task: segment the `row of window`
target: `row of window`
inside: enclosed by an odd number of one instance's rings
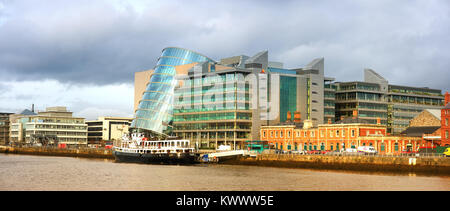
[[[345,130],[329,130],[329,137],[339,137],[345,137]],[[283,131],[270,131],[270,138],[278,138],[278,134],[279,134],[279,138],[283,138]],[[295,137],[308,137],[308,131],[302,131],[304,132],[299,131],[295,131]],[[317,131],[309,131],[309,137],[315,137],[315,132]],[[325,134],[325,130],[320,130],[320,137],[322,137],[323,138]],[[351,137],[354,137],[355,135],[355,129],[352,129],[351,132]],[[287,137],[290,138],[291,136],[291,131],[287,131]],[[266,136],[266,131],[263,131],[263,138],[267,137]]]
[[[305,142],[304,144],[300,143],[298,144],[294,144],[295,150],[301,149],[306,150],[318,150],[318,149],[322,150],[326,150],[326,146],[322,142],[319,146],[315,144],[309,143],[309,144]],[[329,150],[333,151],[334,150],[338,151],[341,146],[344,150],[346,147],[345,143],[339,144],[341,143],[336,143],[335,145],[331,144],[327,145],[329,146]],[[385,152],[386,150],[386,144],[381,142],[380,147],[380,152]],[[394,143],[394,151],[397,152],[399,151],[399,143]],[[275,147],[278,149],[283,149],[283,144],[280,144],[280,148],[278,148],[278,143],[275,143]],[[352,148],[356,148],[356,146],[354,142],[352,142],[350,147]],[[288,150],[292,149],[290,144],[287,147]],[[362,146],[366,146],[366,143],[362,143]],[[369,146],[373,146],[373,143],[369,143]],[[403,149],[405,149],[405,146],[402,146]]]

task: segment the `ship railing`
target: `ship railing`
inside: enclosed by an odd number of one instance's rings
[[[117,151],[130,152],[134,152],[139,153],[144,152],[157,153],[186,153],[193,152],[196,150],[193,148],[127,148],[115,147],[116,152]]]

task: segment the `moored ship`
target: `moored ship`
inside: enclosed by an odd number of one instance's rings
[[[197,162],[197,157],[195,153],[195,149],[190,147],[190,140],[159,140],[153,141],[147,140],[142,133],[132,133],[130,138],[128,134],[123,135],[122,140],[118,145],[113,147],[113,154],[117,162],[153,163],[178,164],[188,164]]]

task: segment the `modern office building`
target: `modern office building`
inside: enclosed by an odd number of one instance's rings
[[[9,115],[13,114],[11,113],[0,112],[0,145],[8,145],[10,140],[9,130],[10,126],[10,120]]]
[[[151,70],[147,70],[135,73],[134,86],[134,112],[136,112],[139,105],[139,103],[144,93],[154,71],[152,68]]]
[[[64,144],[67,146],[87,146],[87,125],[84,121],[84,118],[74,117],[72,116],[72,112],[67,111],[66,107],[59,106],[57,107],[48,107],[45,111],[36,113],[32,112],[28,115],[19,115],[11,124],[10,134],[11,134],[12,141],[21,143],[22,144],[35,144],[40,143],[55,144]]]
[[[88,146],[102,146],[112,144],[113,142],[122,138],[123,134],[128,133],[132,120],[132,118],[118,117],[100,117],[96,120],[86,121],[88,128]]]
[[[252,128],[257,125],[256,112],[251,110],[250,93],[250,85],[249,81],[245,81],[245,76],[251,74],[251,71],[206,63],[201,63],[193,68],[179,86],[176,87],[175,92],[174,117],[173,121],[174,125],[173,132],[176,136],[196,142],[198,148],[209,149],[215,149],[219,145],[231,145],[235,148],[241,148],[244,140],[249,140],[252,136]]]
[[[176,72],[175,66],[207,61],[210,62],[214,62],[212,59],[190,50],[179,48],[169,47],[162,50],[162,53],[158,60],[156,65],[140,101],[133,120],[131,127],[139,130],[148,131],[158,134],[162,134],[167,128],[173,118],[173,99],[174,89],[176,82],[174,79]]]
[[[334,97],[335,87],[331,82],[335,79],[324,76],[324,58],[314,60],[303,68],[289,69],[283,68],[283,63],[268,61],[268,51],[263,51],[251,57],[243,55],[224,58],[217,62],[196,52],[184,49],[171,47],[165,48],[154,70],[139,72],[135,74],[135,97],[136,113],[131,128],[135,128],[147,130],[157,133],[175,134],[181,137],[188,137],[197,141],[202,146],[211,148],[224,143],[235,145],[236,140],[240,141],[259,138],[259,125],[279,124],[280,122],[293,121],[293,117],[296,115],[305,119],[311,119],[315,124],[319,124],[330,119],[334,121]],[[190,109],[173,109],[174,105],[180,107],[172,96],[179,97],[186,87],[176,90],[181,87],[174,76],[186,76],[188,79],[185,85],[192,85],[191,89],[200,89],[209,90],[211,84],[217,85],[223,82],[223,88],[215,88],[215,95],[222,94],[224,98],[214,98],[214,105],[220,104],[235,104],[235,111],[223,110],[217,111],[193,110],[185,112]],[[191,97],[199,97],[190,106],[204,106],[201,99],[210,97],[212,94],[208,91],[206,96],[202,91]],[[222,81],[216,84],[213,79],[201,79],[207,82],[193,82],[195,77],[206,78],[220,77]],[[217,122],[215,118],[226,118],[232,122]],[[233,89],[237,92],[233,101],[230,93]],[[192,120],[198,117],[200,122],[196,125]],[[215,121],[214,126],[204,121]],[[233,130],[214,131],[218,128]],[[225,87],[232,84],[235,88]],[[245,84],[241,80],[246,80]],[[233,117],[233,122],[229,119]]]
[[[348,82],[335,82],[336,90],[335,107],[336,121],[343,117],[351,116],[352,112],[356,110],[360,118],[368,120],[371,123],[376,123],[377,118],[381,118],[381,123],[387,127],[387,132],[391,134],[399,134],[409,125],[409,121],[425,109],[439,109],[443,107],[444,102],[444,98],[440,90],[427,88],[413,87],[394,85],[389,84],[387,80],[371,69],[364,69],[364,81]]]
[[[333,79],[324,77],[324,58],[315,59],[304,68],[284,69],[281,62],[268,62],[268,51],[263,51],[251,57],[243,55],[222,59],[219,63],[202,62],[189,69],[186,75],[181,74],[178,79],[182,81],[175,89],[173,132],[178,137],[189,139],[197,144],[198,148],[209,149],[215,149],[220,145],[231,145],[231,149],[243,149],[244,141],[260,139],[259,130],[261,126],[277,124],[294,121],[294,117],[309,119],[315,124],[323,123],[326,118],[324,114],[325,108],[324,88],[326,81],[333,81]],[[334,113],[330,112],[329,116],[334,120]],[[332,103],[335,99],[329,99]]]

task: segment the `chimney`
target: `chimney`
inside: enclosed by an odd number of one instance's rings
[[[447,91],[445,94],[445,102],[444,106],[446,106],[449,102],[450,104],[450,95]]]
[[[32,106],[31,111],[34,112],[34,104],[32,104]]]
[[[381,121],[380,117],[377,117],[377,125],[381,125]]]
[[[287,118],[286,122],[290,122],[292,120],[292,116],[290,111],[288,111],[287,114]]]
[[[328,118],[328,124],[331,124],[332,123],[331,118]]]
[[[301,122],[301,113],[299,111],[295,111],[294,114],[294,122],[299,123]]]
[[[353,110],[353,117],[351,118],[356,119],[358,115],[358,111],[357,110]]]

